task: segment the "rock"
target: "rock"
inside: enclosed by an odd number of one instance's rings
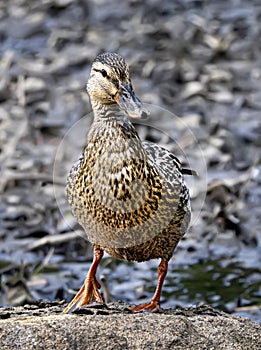
[[[220,103],[232,103],[234,98],[232,93],[230,91],[226,90],[222,91],[219,91],[211,93],[208,93],[207,97],[211,100]]]
[[[34,77],[28,77],[24,82],[24,89],[26,93],[33,93],[41,91],[46,90],[46,83],[42,79]]]
[[[126,303],[111,303],[107,305],[93,305],[83,308],[75,314],[62,314],[62,305],[58,303],[48,304],[42,303],[38,305],[27,305],[23,307],[0,309],[0,344],[2,350],[8,349],[55,349],[59,350],[82,349],[157,349],[222,349],[261,349],[261,326],[245,318],[228,315],[205,305],[196,307],[170,309],[162,310],[158,313],[132,313],[128,311]]]
[[[204,86],[201,82],[193,81],[188,83],[185,86],[185,88],[182,94],[182,98],[185,99],[187,99],[193,96],[198,95],[205,94],[205,90]]]

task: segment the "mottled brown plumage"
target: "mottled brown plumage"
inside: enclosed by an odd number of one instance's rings
[[[186,231],[190,218],[190,210],[189,193],[183,178],[181,165],[177,158],[168,151],[155,144],[141,141],[128,117],[139,118],[146,117],[148,113],[134,93],[129,76],[129,69],[123,58],[116,54],[106,53],[97,57],[93,64],[87,87],[94,113],[94,120],[87,137],[86,146],[82,156],[74,165],[69,174],[67,188],[68,199],[74,215],[85,230],[88,238],[94,246],[94,260],[83,286],[77,295],[64,311],[69,312],[77,306],[88,304],[91,300],[103,301],[99,291],[99,285],[95,277],[96,269],[104,251],[116,258],[132,261],[146,261],[151,259],[160,258],[158,287],[150,303],[134,308],[135,311],[144,309],[157,310],[159,306],[161,289],[167,270],[168,261],[172,256],[176,246]]]

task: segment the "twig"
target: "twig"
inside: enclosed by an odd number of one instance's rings
[[[85,238],[85,235],[83,231],[79,230],[74,231],[62,234],[53,235],[49,235],[41,238],[28,245],[26,248],[27,251],[36,249],[48,244],[54,245],[58,245],[75,239],[78,237]]]
[[[0,192],[3,192],[9,181],[40,181],[57,184],[58,185],[65,186],[65,180],[62,178],[56,178],[58,177],[53,178],[53,176],[49,174],[31,173],[19,173],[8,170],[5,173],[0,181]]]
[[[5,148],[4,157],[4,158],[0,157],[1,161],[2,173],[0,180],[0,192],[5,188],[6,184],[7,177],[6,175],[7,171],[6,166],[6,160],[10,159],[16,151],[17,145],[22,137],[26,134],[26,131],[28,127],[28,120],[26,119],[21,122],[21,124],[14,130],[16,130],[15,134],[9,141]]]

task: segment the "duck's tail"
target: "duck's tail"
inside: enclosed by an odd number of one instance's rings
[[[185,168],[181,168],[181,170],[182,174],[187,175],[199,176],[199,173],[195,170]]]

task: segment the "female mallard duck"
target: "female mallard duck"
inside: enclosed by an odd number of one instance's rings
[[[79,160],[75,163],[68,176],[67,190],[68,198],[74,215],[85,230],[89,240],[94,246],[93,261],[84,283],[80,290],[63,312],[69,312],[80,306],[88,304],[93,300],[103,302],[102,296],[99,292],[100,286],[96,279],[96,271],[104,251],[116,258],[139,262],[157,258],[161,259],[158,269],[158,284],[154,295],[149,303],[130,309],[136,311],[145,309],[155,311],[159,309],[161,289],[167,272],[168,262],[172,256],[176,246],[186,231],[190,218],[190,205],[189,192],[184,182],[183,174],[193,172],[181,168],[180,162],[174,155],[156,144],[141,141],[134,127],[127,117],[143,118],[148,116],[148,112],[134,93],[129,74],[129,68],[122,57],[114,53],[105,53],[98,56],[93,63],[87,86],[94,114],[94,120],[88,134],[85,150]]]

